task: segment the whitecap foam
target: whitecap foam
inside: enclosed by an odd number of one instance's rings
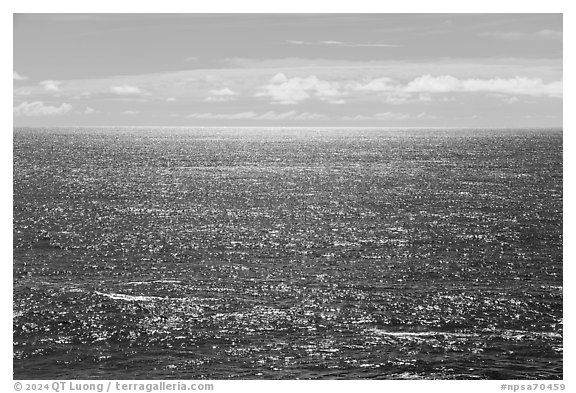
[[[397,332],[379,331],[378,334],[385,335],[401,337],[423,337],[434,336],[443,334],[444,333],[432,332]]]
[[[138,285],[153,284],[157,283],[174,284],[180,284],[181,282],[182,281],[174,280],[156,280],[152,281],[133,281],[124,283],[124,285]]]
[[[435,336],[454,337],[465,337],[476,336],[475,334],[443,332],[433,331],[409,332],[411,331],[387,331],[382,329],[374,328],[369,330],[379,335],[382,335],[398,337],[431,337]]]
[[[111,294],[96,291],[96,294],[103,296],[105,296],[115,300],[136,301],[147,301],[160,300],[164,300],[165,298],[153,296],[138,296],[123,294],[109,293]]]

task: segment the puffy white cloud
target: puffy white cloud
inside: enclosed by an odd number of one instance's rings
[[[238,98],[238,93],[226,87],[219,89],[214,89],[209,91],[209,96],[203,101],[212,102],[225,102],[234,100]]]
[[[486,80],[472,79],[462,80],[463,91],[475,91],[496,92],[510,94],[515,94],[535,96],[561,97],[563,93],[563,86],[562,81],[557,81],[546,83],[539,78],[532,79],[520,77],[509,79],[498,78]]]
[[[289,80],[288,79],[285,74],[281,73],[278,73],[272,77],[270,81],[272,82],[270,83],[277,84],[285,83]]]
[[[88,115],[92,114],[96,112],[93,108],[89,107],[87,107],[86,109],[85,107],[84,114]]]
[[[423,75],[409,82],[402,90],[408,92],[417,92],[440,93],[445,93],[459,90],[459,87],[461,83],[457,78],[447,75],[443,76],[434,77],[430,75]]]
[[[315,76],[287,78],[283,73],[278,73],[271,79],[269,84],[260,87],[259,92],[255,95],[271,98],[274,103],[283,104],[294,104],[311,98],[315,98],[333,104],[340,104],[344,103],[343,97],[345,94],[339,90],[339,83],[322,80]]]
[[[126,110],[122,112],[121,113],[121,114],[126,115],[135,115],[139,113],[139,111],[131,110]]]
[[[18,72],[14,71],[13,74],[13,80],[18,81],[24,81],[29,79],[28,77],[20,75]]]
[[[51,92],[59,92],[60,90],[60,86],[62,82],[54,80],[44,80],[46,81],[41,81],[40,84],[44,89],[45,90]]]
[[[377,78],[370,81],[364,84],[356,84],[351,87],[356,90],[367,91],[395,91],[396,87],[392,79],[387,77],[380,77],[382,78]]]
[[[381,101],[388,104],[398,105],[412,103],[432,101],[429,93],[425,93],[415,94],[406,89],[406,86],[403,86],[391,78],[386,77],[382,77],[361,83],[353,82],[348,84],[348,88],[356,92],[373,93],[377,94]]]
[[[13,108],[13,112],[15,116],[50,116],[63,115],[71,111],[72,107],[69,103],[63,103],[58,107],[49,105],[45,105],[42,101],[36,101],[34,102],[24,102],[17,106]]]
[[[278,112],[270,111],[263,113],[258,113],[250,111],[246,112],[224,114],[218,113],[194,113],[187,116],[187,118],[198,119],[215,119],[238,120],[246,119],[255,120],[308,120],[323,119],[327,117],[321,114],[306,112],[289,111],[287,112]]]
[[[428,75],[423,75],[409,82],[402,90],[406,92],[427,93],[469,92],[486,92],[519,95],[562,97],[562,81],[556,81],[548,83],[543,82],[541,78],[532,78],[518,77],[505,79],[503,78],[481,79],[459,79],[448,75],[435,77]]]
[[[352,90],[377,93],[383,96],[384,101],[390,103],[404,103],[418,101],[431,101],[431,93],[478,93],[478,92],[551,97],[562,97],[562,81],[545,82],[539,78],[529,78],[525,77],[478,79],[474,78],[460,79],[450,75],[434,76],[427,74],[416,78],[403,85],[386,77],[374,79],[364,84],[350,84]],[[413,94],[420,94],[417,98],[412,97]]]
[[[138,87],[124,84],[125,85],[114,86],[110,88],[110,91],[115,94],[120,95],[142,95],[143,91],[140,89]]]

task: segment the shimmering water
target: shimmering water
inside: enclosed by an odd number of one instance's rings
[[[14,130],[14,378],[127,379],[321,378],[562,379],[562,130],[225,129],[23,128]]]

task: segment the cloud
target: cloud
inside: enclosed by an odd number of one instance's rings
[[[396,86],[394,84],[392,79],[387,77],[382,77],[374,79],[363,85],[361,84],[357,84],[353,87],[357,90],[374,91],[392,91],[396,90]]]
[[[84,114],[88,115],[92,114],[96,112],[93,108],[89,107],[87,107],[84,112]]]
[[[386,112],[382,112],[384,113],[377,113],[373,115],[373,118],[379,120],[401,120],[408,119],[410,116],[406,114],[402,113]]]
[[[488,32],[483,32],[478,34],[479,36],[484,37],[507,40],[511,41],[528,40],[538,39],[553,40],[563,40],[563,33],[560,31],[551,30],[547,29],[543,29],[535,32],[526,32],[510,31],[506,32],[502,31]]]
[[[432,98],[430,94],[428,93],[422,93],[418,95],[417,100],[421,102],[428,102],[432,101]]]
[[[388,92],[378,95],[381,97],[381,101],[388,104],[397,105],[401,105],[413,103],[423,103],[432,101],[432,97],[430,93],[426,93],[414,94],[408,93],[401,91],[396,91],[394,92]],[[446,101],[443,97],[442,101]]]
[[[324,45],[329,46],[352,47],[388,47],[392,48],[399,47],[401,46],[396,44],[380,43],[354,43],[338,41],[333,40],[313,41],[289,40],[287,40],[288,43],[294,45]]]
[[[121,113],[121,114],[126,115],[134,115],[139,113],[139,111],[130,110],[126,110],[122,112]]]
[[[228,119],[232,120],[239,119],[252,119],[259,115],[254,112],[240,112],[242,113],[226,114],[202,113],[194,113],[187,116],[187,118],[198,119]]]
[[[338,41],[321,41],[318,43],[325,45],[329,45],[347,47],[385,47],[394,48],[399,47],[401,46],[396,44],[380,43],[350,43]]]
[[[537,36],[541,38],[555,40],[562,40],[563,38],[563,33],[560,31],[549,30],[545,29],[546,30],[541,30],[536,33],[536,37]]]
[[[430,75],[423,75],[409,82],[402,90],[406,92],[427,93],[471,92],[487,92],[520,95],[557,97],[562,97],[563,90],[562,81],[556,81],[548,83],[543,82],[540,78],[515,77],[506,79],[502,78],[482,79],[460,79],[447,75],[434,77]]]
[[[14,71],[13,74],[13,80],[16,81],[24,81],[29,79],[28,77],[20,75],[19,73]]]
[[[351,121],[357,121],[368,120],[372,120],[372,116],[362,115],[347,115],[342,117],[342,120]]]
[[[417,102],[426,102],[431,101],[431,97],[429,93],[421,93],[417,95],[407,91],[404,87],[390,78],[386,77],[381,77],[363,84],[359,83],[350,83],[349,88],[353,90],[371,93],[377,93],[379,97],[381,97],[382,102],[395,105],[405,104]]]
[[[430,75],[425,75],[418,77],[408,83],[402,90],[408,92],[417,92],[440,93],[452,92],[460,89],[461,81],[458,79],[449,75],[434,77]]]
[[[41,101],[36,101],[34,102],[24,102],[17,106],[13,108],[13,112],[15,116],[52,116],[63,115],[69,112],[72,108],[71,104],[63,103],[58,107],[46,105]]]
[[[62,80],[58,92],[48,91],[41,85],[15,81],[13,92],[17,103],[28,100],[51,102],[56,94],[61,95],[63,103],[82,99],[107,100],[126,100],[151,99],[153,94],[157,100],[166,100],[169,96],[183,102],[188,100],[203,101],[210,96],[207,92],[225,87],[240,93],[237,98],[249,100],[258,94],[261,102],[285,103],[330,102],[334,104],[376,98],[382,102],[383,91],[389,91],[391,95],[397,87],[417,77],[427,74],[436,76],[449,75],[459,79],[474,78],[480,79],[501,78],[507,79],[522,76],[528,78],[539,78],[548,82],[562,79],[562,61],[547,59],[488,59],[463,62],[457,59],[452,61],[422,62],[389,61],[375,62],[355,60],[341,61],[310,59],[302,59],[293,62],[285,59],[270,60],[254,60],[236,68],[205,70],[195,70],[75,80]],[[326,82],[326,94],[306,89],[303,81],[314,75],[318,81]],[[289,80],[296,77],[301,79],[291,91]],[[389,98],[399,103],[403,98],[398,95]],[[268,109],[250,108],[245,110],[263,111]],[[81,107],[94,105],[91,101]],[[269,89],[261,87],[273,84]],[[277,79],[270,80],[277,74]],[[111,91],[112,86],[116,92]]]
[[[368,115],[343,116],[341,120],[361,121],[364,120],[380,120],[384,121],[403,120],[409,119],[410,117],[408,114],[391,112],[384,112],[380,113],[377,113],[370,115]]]
[[[110,87],[110,91],[113,93],[119,95],[142,95],[143,91],[138,88],[139,87],[124,84],[124,85]]]
[[[219,89],[214,89],[209,91],[209,96],[204,99],[204,101],[211,102],[225,102],[234,100],[238,98],[238,93],[226,87]]]
[[[475,78],[460,79],[450,75],[434,76],[427,74],[415,78],[403,85],[386,77],[378,78],[363,84],[350,84],[351,89],[358,91],[382,93],[387,101],[391,103],[403,103],[415,101],[411,94],[419,94],[417,101],[431,101],[431,93],[476,93],[480,92],[519,95],[555,97],[562,97],[563,90],[562,81],[545,82],[539,78],[532,78],[522,77],[481,79]]]
[[[51,92],[59,92],[60,90],[60,86],[62,82],[53,80],[44,80],[46,81],[41,81],[40,84],[44,89],[45,90]]]
[[[272,112],[274,111],[269,111],[257,117],[257,119],[280,120],[288,119],[293,120],[312,120],[323,119],[327,117],[322,114],[313,113],[307,112],[300,112],[292,111],[280,113]]]
[[[271,98],[273,103],[289,105],[290,104],[296,104],[302,101],[313,98],[333,104],[343,104],[344,100],[342,98],[345,94],[339,91],[339,83],[322,80],[315,76],[287,78],[283,73],[277,73],[270,81],[270,83],[260,87],[256,96],[267,97]]]
[[[250,111],[249,112],[231,113],[226,114],[216,113],[194,113],[187,116],[187,118],[196,119],[212,119],[235,120],[241,120],[245,119],[254,120],[314,120],[327,118],[326,116],[321,114],[306,112],[288,111],[290,112],[279,112],[270,111],[263,113],[258,113]]]
[[[559,79],[562,75],[562,60],[550,58],[485,58],[471,59],[459,58],[428,61],[370,60],[353,59],[343,60],[320,58],[285,58],[272,59],[240,58],[232,58],[228,59],[231,68],[209,71],[221,73],[228,81],[236,81],[240,78],[256,76],[268,77],[277,73],[283,73],[287,75],[303,77],[315,74],[319,79],[332,80],[350,79],[360,82],[364,79],[374,79],[382,77],[397,78],[413,78],[424,74],[441,75],[447,74],[457,77],[470,77],[483,78],[524,76],[529,77],[539,77],[547,79]],[[245,68],[254,68],[254,73],[249,75],[245,72]]]
[[[389,104],[396,105],[401,105],[415,102],[420,100],[418,100],[413,98],[412,95],[408,94],[400,93],[392,92],[394,93],[386,93],[382,95],[382,101]]]
[[[514,104],[520,101],[518,97],[514,96],[510,97],[504,97],[503,100],[505,103],[510,104]]]

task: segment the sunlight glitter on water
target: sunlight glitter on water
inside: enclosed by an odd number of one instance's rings
[[[104,369],[108,378],[232,378],[545,379],[562,379],[562,132],[523,130],[315,130],[310,135],[304,130],[267,133],[265,129],[240,132],[212,129],[169,130],[61,129],[16,129],[14,135],[14,373],[17,378],[100,378]]]

